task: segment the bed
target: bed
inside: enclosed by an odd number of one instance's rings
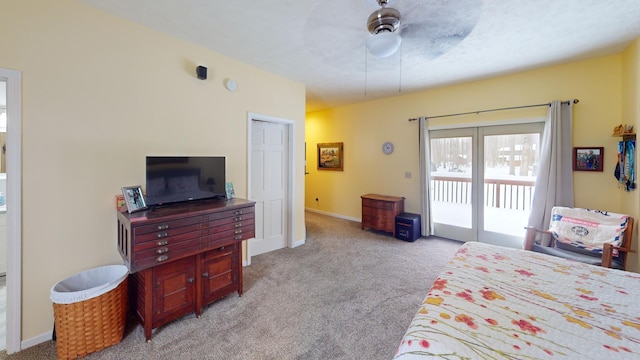
[[[401,341],[394,359],[410,359],[428,357],[443,359],[549,359],[559,358],[582,359],[640,359],[640,274],[588,265],[529,251],[504,248],[471,241],[463,245],[435,281]]]

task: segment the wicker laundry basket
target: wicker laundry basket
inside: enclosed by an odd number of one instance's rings
[[[74,359],[119,343],[123,337],[126,324],[126,315],[128,295],[128,272],[125,266],[121,265],[125,269],[119,268],[119,264],[92,269],[65,279],[52,287],[51,296],[54,312],[57,353],[59,359]],[[95,284],[96,279],[86,280],[97,274],[98,282],[106,276],[113,278],[97,286],[87,287]],[[74,285],[69,286],[69,278]],[[77,280],[80,276],[85,280]]]

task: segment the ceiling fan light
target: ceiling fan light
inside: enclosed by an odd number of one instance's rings
[[[387,57],[393,54],[397,51],[401,44],[402,40],[399,34],[394,32],[383,31],[373,35],[368,39],[367,43],[367,47],[371,54],[378,57]]]

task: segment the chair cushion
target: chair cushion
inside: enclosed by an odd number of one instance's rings
[[[543,246],[536,244],[535,243],[532,250],[535,252],[541,253],[566,259],[599,266],[601,265],[602,258],[598,255],[593,253],[589,254],[576,252],[574,251],[569,251],[558,248]],[[612,268],[617,269],[624,270],[624,268],[621,261],[614,259],[612,262]]]
[[[555,207],[552,210],[552,215],[549,228],[556,242],[556,247],[563,250],[574,251],[586,255],[593,253],[598,256],[602,253],[603,243],[610,243],[618,247],[622,243],[629,219],[628,215],[581,208]],[[619,256],[616,252],[615,256]]]

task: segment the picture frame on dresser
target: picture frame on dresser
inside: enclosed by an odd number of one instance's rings
[[[128,186],[122,187],[122,191],[128,212],[131,213],[147,209],[147,207],[140,184],[134,186]]]
[[[234,189],[233,184],[232,182],[228,182],[225,184],[225,188],[226,198],[229,200],[235,198],[235,193]]]
[[[317,146],[318,165],[317,170],[324,170],[343,171],[344,163],[344,146],[342,142],[337,142],[335,143],[318,143]]]

